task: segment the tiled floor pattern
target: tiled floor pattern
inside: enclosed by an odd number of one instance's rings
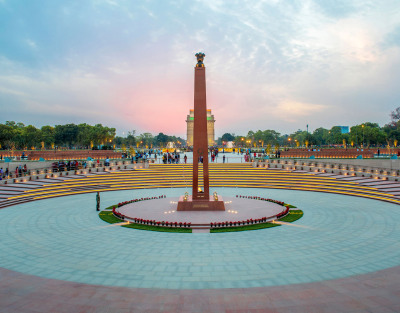
[[[177,234],[140,231],[106,224],[97,217],[94,193],[36,201],[0,210],[0,267],[23,273],[41,277],[88,284],[110,286],[180,290],[189,289],[252,288],[318,282],[369,273],[400,265],[400,211],[397,205],[368,199],[338,195],[298,191],[222,188],[215,188],[218,194],[232,196],[238,193],[272,198],[294,204],[305,212],[305,216],[294,224],[264,230],[221,234]],[[185,189],[156,189],[148,190],[102,192],[102,207],[134,198],[164,194],[177,197],[184,193]]]
[[[4,269],[0,269],[0,312],[5,313],[39,313],[54,312],[61,313],[82,312],[143,313],[163,312],[230,313],[264,313],[268,312],[281,313],[332,313],[363,313],[367,312],[386,313],[396,313],[400,311],[399,289],[400,273],[400,267],[396,267],[377,272],[345,278],[314,283],[255,288],[190,290],[147,289],[90,285],[42,278],[18,273]]]

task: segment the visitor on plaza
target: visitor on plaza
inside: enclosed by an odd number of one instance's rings
[[[96,211],[100,211],[100,196],[99,192],[97,192],[96,197]]]
[[[187,155],[185,153],[184,158],[184,162],[186,165],[187,161]]]

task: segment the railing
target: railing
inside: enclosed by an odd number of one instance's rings
[[[11,183],[18,182],[22,182],[39,179],[56,177],[65,176],[76,174],[85,174],[95,171],[99,171],[99,169],[106,171],[117,169],[120,169],[120,167],[131,168],[135,169],[137,164],[141,167],[146,167],[147,162],[143,161],[137,163],[130,160],[125,160],[123,161],[110,161],[109,164],[105,164],[105,162],[95,162],[91,165],[87,164],[84,166],[80,163],[78,167],[74,166],[69,167],[65,165],[60,167],[48,167],[33,169],[29,169],[25,171],[23,169],[16,171],[10,171],[7,176],[6,173],[3,173],[0,183],[6,184]]]
[[[298,160],[286,160],[272,159],[274,160],[269,160],[254,162],[252,166],[258,167],[279,168],[289,170],[303,170],[311,172],[315,172],[330,173],[338,175],[345,175],[378,179],[398,181],[400,180],[400,171],[399,169],[371,166],[348,164],[329,162],[313,162]]]

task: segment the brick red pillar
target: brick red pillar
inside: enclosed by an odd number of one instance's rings
[[[193,181],[192,200],[204,200],[209,201],[209,180],[208,157],[208,147],[207,124],[206,92],[206,85],[205,68],[204,66],[200,67],[196,66],[194,70],[194,119],[193,142]],[[201,193],[198,191],[199,181],[199,165],[198,160],[201,155],[203,158],[203,173],[204,189]]]

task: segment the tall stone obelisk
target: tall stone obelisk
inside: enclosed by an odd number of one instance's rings
[[[195,55],[197,58],[197,62],[194,74],[194,118],[193,141],[193,175],[192,196],[189,196],[186,192],[185,196],[181,196],[178,202],[177,211],[216,211],[225,210],[223,198],[215,193],[210,198],[209,189],[209,177],[208,154],[207,118],[206,95],[206,84],[205,69],[203,61],[206,54],[200,52]],[[203,189],[199,188],[199,165],[203,167]]]
[[[209,199],[209,179],[208,156],[207,116],[206,95],[206,70],[203,61],[206,54],[200,52],[195,55],[197,58],[197,62],[194,73],[194,120],[193,143],[193,176],[192,199],[195,200]],[[199,163],[203,165],[203,175],[204,189],[200,191],[199,188]]]

